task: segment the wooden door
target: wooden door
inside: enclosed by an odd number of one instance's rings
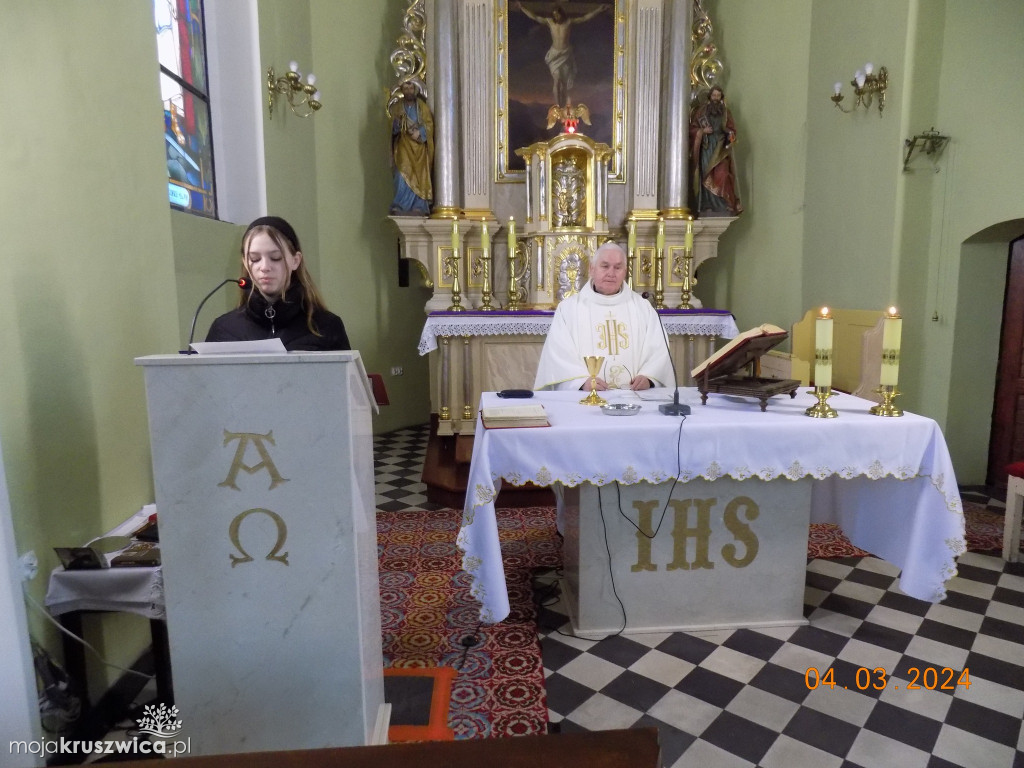
[[[1005,294],[999,358],[987,473],[987,484],[1005,488],[1007,481],[1006,464],[1024,459],[1024,237],[1011,242]]]

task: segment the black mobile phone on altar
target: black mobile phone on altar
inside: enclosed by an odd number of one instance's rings
[[[506,389],[496,392],[497,396],[503,398],[532,398],[534,394],[532,390],[524,389]]]

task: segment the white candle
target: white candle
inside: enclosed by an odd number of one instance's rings
[[[510,258],[515,254],[516,244],[516,233],[514,217],[510,217],[509,221],[507,237],[508,254]]]
[[[828,307],[823,307],[816,321],[815,328],[815,364],[814,383],[816,387],[831,387],[832,371],[833,323]]]
[[[628,227],[627,251],[630,256],[634,253],[636,245],[636,220],[632,215],[629,220]]]
[[[663,218],[659,218],[657,227],[656,242],[656,247],[659,252],[664,249],[665,237],[665,227]]]
[[[898,379],[901,338],[902,319],[898,312],[897,308],[894,306],[889,309],[883,325],[882,358],[880,377],[880,383],[884,386],[896,386]]]
[[[458,224],[457,220],[453,222],[451,238],[451,242],[454,255],[457,255],[459,246]]]
[[[481,245],[483,253],[483,257],[486,261],[490,247],[490,239],[488,227],[486,220],[484,218],[482,222],[481,241]]]
[[[693,246],[693,238],[692,217],[688,219],[685,234],[685,239],[684,244],[686,252],[692,252]]]

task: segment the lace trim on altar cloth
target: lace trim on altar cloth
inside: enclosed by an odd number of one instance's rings
[[[760,468],[740,466],[727,471],[717,462],[713,462],[702,471],[683,470],[678,476],[680,483],[702,478],[711,482],[726,476],[741,481],[755,477],[767,481],[785,478],[793,481],[808,477],[819,480],[834,476],[846,479],[862,477],[877,481],[890,476],[900,481],[926,477],[934,489],[942,495],[947,511],[958,516],[963,524],[964,513],[958,487],[947,488],[945,476],[921,474],[909,467],[899,467],[887,471],[878,460],[864,468],[846,467],[835,469],[828,467],[807,467],[797,460],[784,469],[769,466]],[[629,485],[645,482],[659,484],[671,481],[675,476],[655,472],[645,477],[629,464],[617,478],[604,473],[585,476],[581,473],[570,473],[556,479],[547,467],[541,466],[531,475],[515,472],[492,477],[492,485],[477,484],[472,490],[472,505],[463,513],[462,526],[466,528],[474,524],[477,508],[491,506],[496,499],[500,480],[504,480],[516,486],[532,483],[543,487],[557,482],[571,488],[589,482],[597,487],[617,482]],[[456,542],[463,555],[463,569],[473,577],[471,593],[485,604],[486,588],[478,577],[482,566],[481,558],[466,554],[462,530]],[[967,551],[965,535],[944,540],[949,559],[942,572],[945,581],[956,575],[956,558]],[[481,607],[481,621],[493,621],[493,617],[488,609]],[[937,602],[945,598],[944,586],[934,595]]]
[[[521,335],[547,335],[551,325],[551,318],[525,321],[514,319],[496,322],[486,321],[466,323],[435,322],[429,321],[422,334],[418,346],[418,352],[422,356],[437,348],[436,337],[445,336]]]
[[[431,317],[427,319],[418,344],[418,351],[421,356],[437,349],[437,338],[445,336],[532,335],[545,336],[551,327],[552,316],[525,316],[516,317],[505,316],[483,317]],[[667,333],[674,335],[689,335],[733,338],[739,331],[731,314],[712,315],[698,316],[669,316],[662,319]]]

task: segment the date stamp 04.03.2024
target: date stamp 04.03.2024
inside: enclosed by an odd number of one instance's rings
[[[837,677],[834,667],[829,667],[823,671],[811,666],[805,672],[805,682],[808,689],[814,690],[821,686],[831,689],[842,689],[866,691],[871,690],[881,691],[886,689],[897,690],[901,688],[905,690],[936,690],[955,691],[959,685],[969,690],[970,684],[969,671],[966,667],[962,670],[947,668],[923,667],[908,667],[906,677],[895,677],[882,668],[855,667],[851,681],[848,674]]]

